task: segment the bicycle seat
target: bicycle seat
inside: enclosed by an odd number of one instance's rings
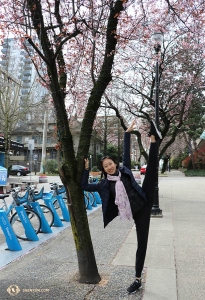
[[[10,196],[9,194],[0,194],[0,199],[3,199]]]

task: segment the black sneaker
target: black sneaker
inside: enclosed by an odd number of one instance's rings
[[[155,120],[151,120],[150,125],[151,125],[150,129],[149,136],[154,135],[156,140],[161,139],[162,139],[162,137],[161,133],[157,128],[157,126],[155,122],[153,121]]]
[[[141,281],[140,279],[136,279],[130,286],[127,290],[130,294],[134,294],[138,289],[142,288]]]

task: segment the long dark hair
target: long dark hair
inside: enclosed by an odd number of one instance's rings
[[[117,170],[118,169],[118,165],[115,159],[116,158],[111,157],[113,156],[108,155],[104,156],[101,160],[101,171],[102,169],[101,174],[101,178],[99,179],[106,178],[107,178],[107,174],[104,170],[103,166],[103,162],[105,159],[109,159],[113,161],[117,166]]]

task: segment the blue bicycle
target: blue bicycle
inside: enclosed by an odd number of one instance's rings
[[[18,214],[15,210],[15,207],[18,206],[15,200],[8,206],[6,202],[5,198],[9,197],[9,194],[0,194],[0,199],[3,203],[1,204],[3,204],[0,208],[0,209],[4,210],[7,216],[8,217],[13,230],[17,238],[24,240],[29,240],[25,234],[25,230],[22,224]],[[36,233],[37,235],[40,231],[41,227],[41,220],[38,214],[33,210],[25,207],[25,210],[28,218]],[[11,193],[15,193],[17,192],[14,187],[11,191]]]
[[[28,207],[28,208],[32,209],[31,203],[34,202],[38,201],[41,209],[50,227],[53,225],[54,221],[54,214],[50,207],[49,207],[46,205],[39,202],[41,199],[43,202],[43,197],[44,187],[42,187],[42,188],[39,192],[35,190],[35,185],[30,185],[26,187],[27,193],[28,191],[28,195],[27,202],[24,204],[23,202],[23,206],[24,205],[26,204]],[[20,197],[17,197],[17,203],[19,198]]]

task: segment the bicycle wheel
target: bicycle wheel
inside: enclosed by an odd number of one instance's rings
[[[88,192],[90,193],[88,194],[91,206],[93,206],[93,205],[95,201],[95,197],[93,193],[92,192]]]
[[[88,198],[87,194],[84,193],[84,204],[86,209],[87,209],[89,202],[89,196]]]
[[[54,221],[54,216],[53,212],[50,207],[47,207],[49,206],[43,204],[39,204],[39,206],[40,206],[47,221],[50,227],[53,225]]]
[[[18,238],[24,240],[29,240],[26,235],[25,232],[25,230],[22,224],[17,212],[16,212],[11,216],[10,223],[17,237]],[[26,213],[30,222],[34,229],[37,235],[40,231],[41,225],[41,221],[39,215],[34,211],[30,209],[25,208]]]

